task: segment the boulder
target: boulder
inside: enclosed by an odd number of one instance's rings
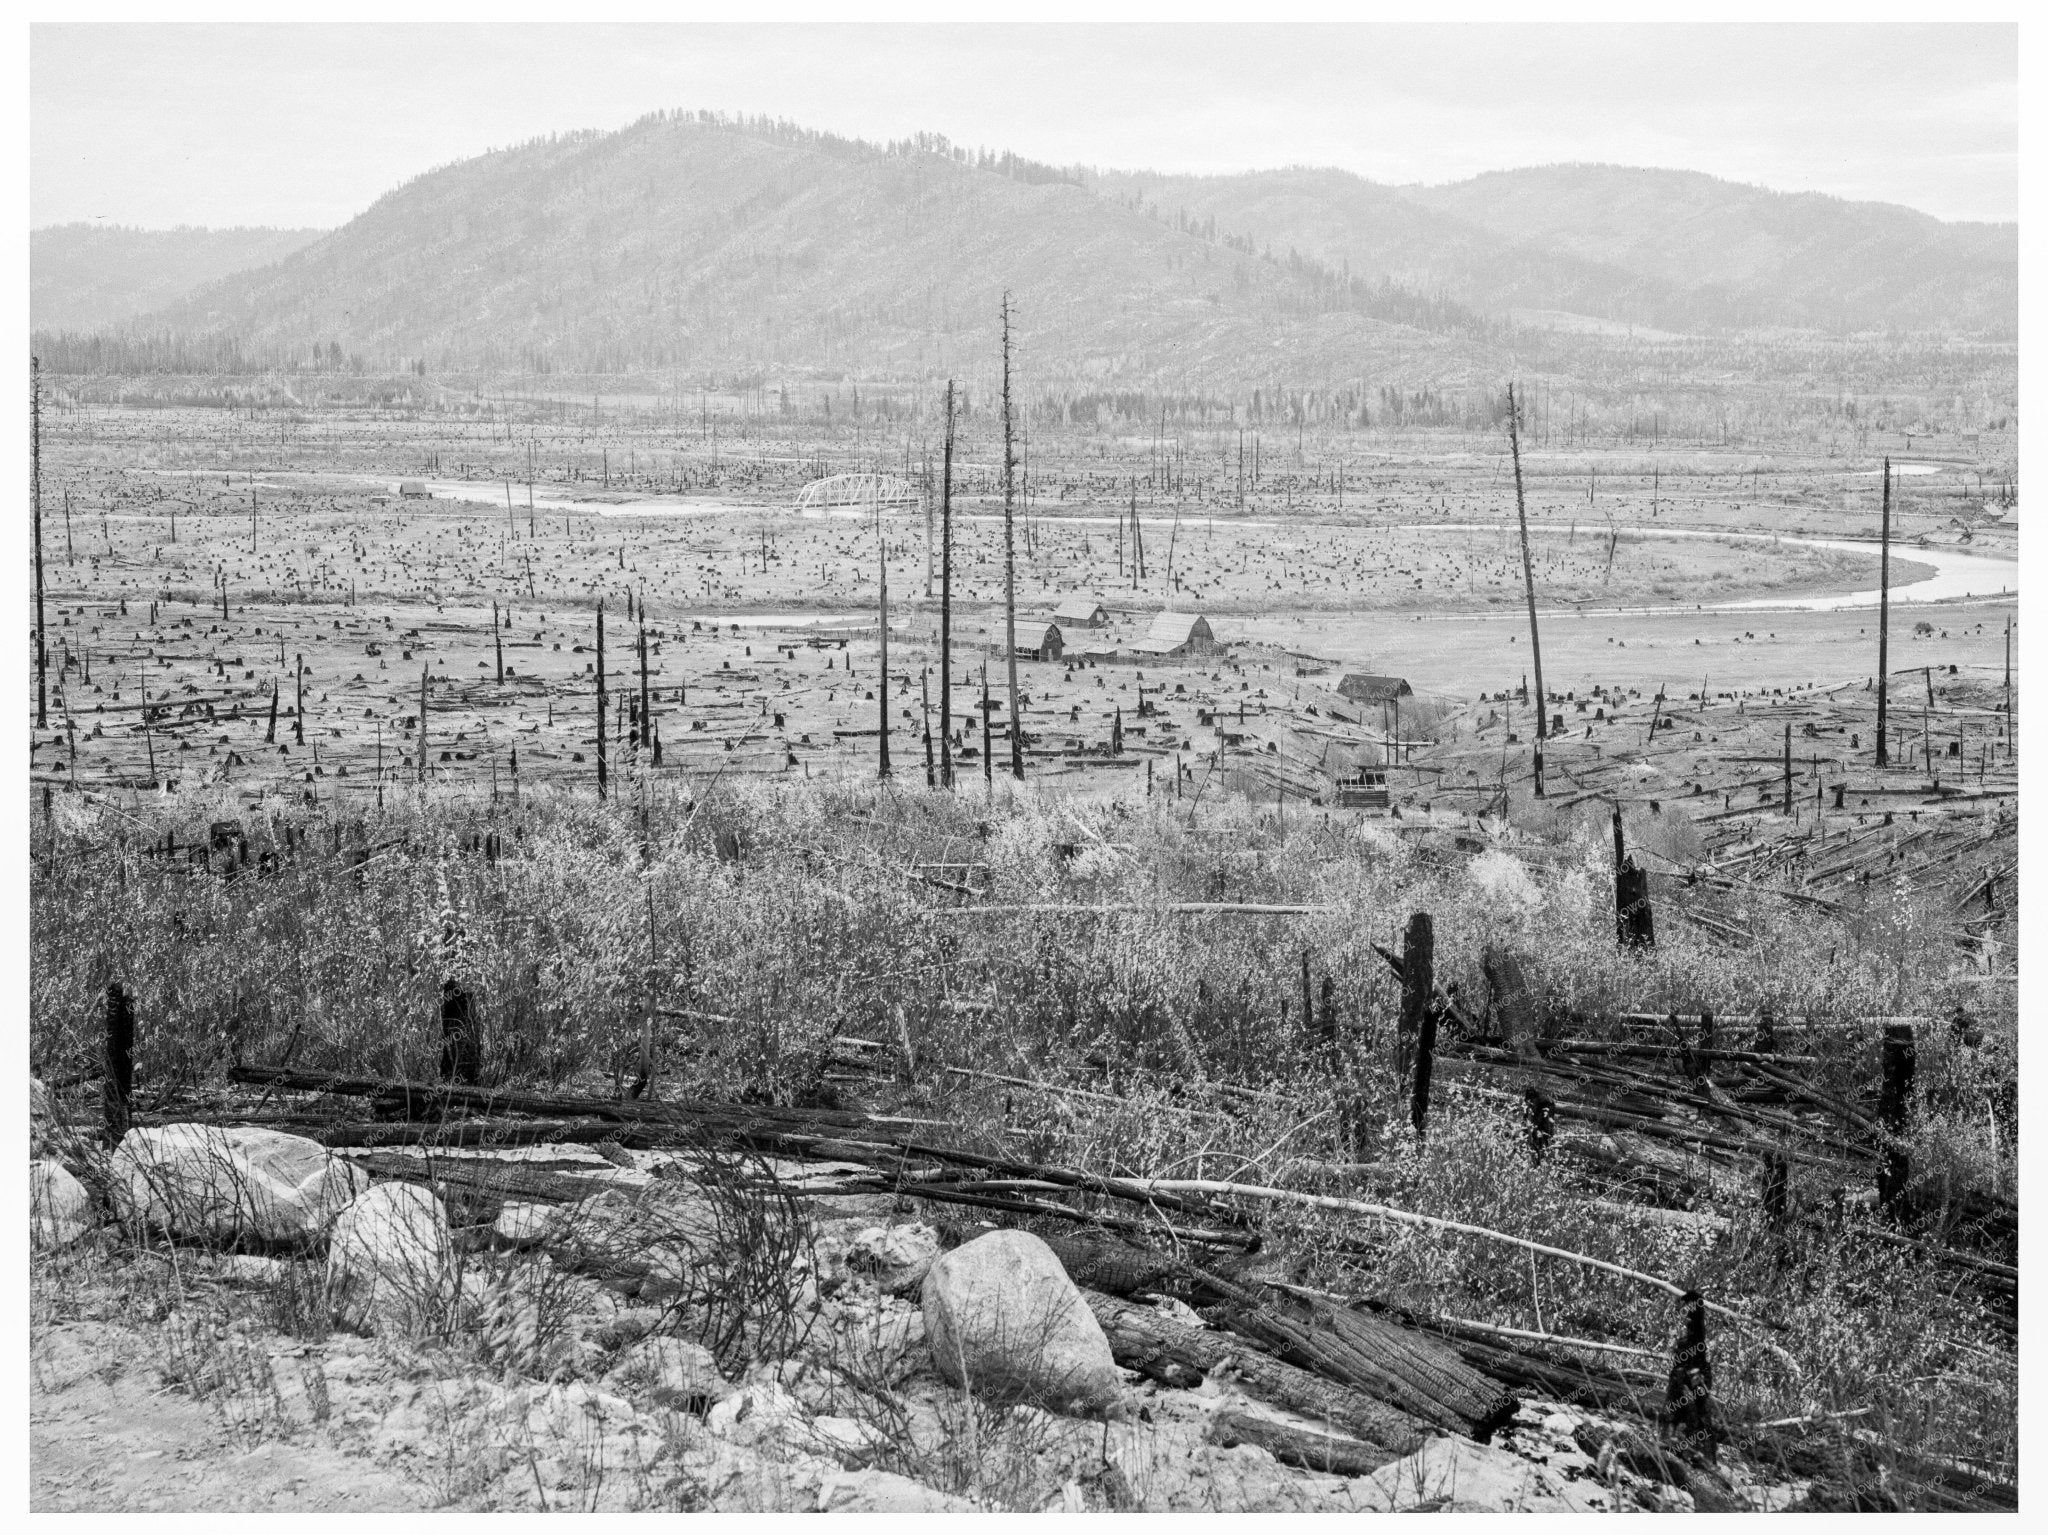
[[[693,1341],[673,1336],[649,1335],[625,1349],[606,1379],[631,1392],[643,1392],[657,1404],[700,1415],[732,1391],[708,1349]]]
[[[856,1234],[846,1252],[845,1263],[848,1269],[869,1275],[884,1293],[904,1296],[919,1289],[940,1249],[936,1231],[922,1221],[905,1224],[869,1227]]]
[[[955,1511],[976,1512],[976,1504],[941,1492],[903,1476],[876,1469],[833,1474],[825,1478],[818,1490],[817,1509],[822,1512],[913,1513]]]
[[[329,1244],[328,1288],[338,1321],[382,1335],[406,1334],[433,1324],[445,1311],[454,1291],[452,1251],[445,1209],[433,1192],[418,1185],[390,1182],[373,1186],[350,1203],[335,1220]]]
[[[1605,1507],[1604,1488],[1590,1486],[1591,1499],[1578,1497],[1559,1475],[1499,1447],[1483,1446],[1457,1435],[1431,1439],[1420,1450],[1353,1482],[1357,1507],[1368,1512],[1418,1511],[1569,1513],[1585,1512],[1595,1501]]]
[[[1062,1414],[1101,1418],[1120,1409],[1122,1381],[1101,1328],[1047,1243],[1031,1233],[996,1230],[935,1259],[923,1284],[922,1305],[929,1347],[937,1372],[948,1382],[990,1399],[1028,1402]]]
[[[493,1224],[493,1233],[497,1240],[509,1246],[523,1248],[537,1244],[550,1234],[556,1223],[556,1208],[546,1204],[508,1202],[502,1207]]]
[[[363,1174],[313,1140],[270,1130],[182,1124],[128,1131],[110,1161],[110,1183],[116,1212],[123,1220],[168,1230],[177,1235],[223,1241],[249,1237],[268,1242],[302,1243],[316,1238],[368,1182]]]
[[[68,1246],[82,1239],[92,1228],[94,1221],[90,1196],[84,1186],[61,1163],[48,1159],[31,1162],[30,1212],[32,1248],[52,1250]]]
[[[242,1254],[230,1254],[217,1259],[215,1274],[224,1283],[255,1288],[268,1288],[282,1285],[290,1277],[291,1269],[287,1260],[266,1256]]]

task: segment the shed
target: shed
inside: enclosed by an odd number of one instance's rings
[[[1404,697],[1413,696],[1413,689],[1406,680],[1397,677],[1352,673],[1342,677],[1337,689],[1340,696],[1353,702],[1362,704],[1389,703]]]
[[[1071,597],[1060,603],[1053,616],[1055,621],[1065,629],[1085,628],[1092,629],[1106,626],[1109,616],[1106,607],[1093,599],[1082,597]]]
[[[1037,661],[1060,661],[1065,648],[1063,636],[1058,624],[1042,620],[1028,620],[1019,626],[1017,633],[1016,654],[1021,658]]]
[[[1146,636],[1130,645],[1131,650],[1141,655],[1161,657],[1206,656],[1220,653],[1223,648],[1217,641],[1207,620],[1204,616],[1164,611],[1156,616]]]
[[[406,480],[400,482],[398,486],[398,494],[404,498],[426,498],[431,495],[424,481],[414,480]]]

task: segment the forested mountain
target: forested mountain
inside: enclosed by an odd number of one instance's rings
[[[87,330],[116,324],[181,300],[196,289],[232,273],[268,265],[314,242],[325,230],[253,228],[151,230],[77,223],[40,228],[30,234],[30,324],[38,330]]]
[[[1670,331],[1776,326],[2011,333],[2018,286],[2014,226],[1948,225],[1903,209],[1765,192],[1686,173],[1571,166],[1502,173],[1440,188],[1388,188],[1333,169],[1196,178],[1082,171],[958,149],[935,135],[879,146],[766,120],[660,113],[619,132],[561,134],[444,167],[413,179],[324,237],[245,230],[241,266],[94,337],[44,335],[38,343],[58,369],[216,369],[273,366],[530,372],[932,376],[992,357],[999,295],[1012,293],[1020,364],[1041,384],[1238,395],[1262,384],[1321,391],[1452,386],[1501,376],[1521,313],[1553,310]],[[39,286],[90,234],[54,229],[36,237]],[[96,321],[51,319],[55,298],[35,314],[40,328],[77,330]],[[162,261],[164,288],[196,269]],[[167,250],[198,231],[164,234]]]
[[[1800,325],[1833,330],[1889,329],[2014,334],[2017,326],[2018,233],[2016,224],[1946,223],[1908,208],[1807,193],[1781,193],[1689,172],[1596,165],[1562,165],[1492,173],[1447,186],[1409,190],[1413,201],[1526,248],[1608,265],[1679,290],[1661,318],[1674,328]]]
[[[1289,377],[1439,382],[1498,369],[1488,338],[1499,324],[1421,293],[1235,251],[1119,205],[1052,168],[968,155],[936,139],[878,147],[771,123],[732,124],[679,115],[647,119],[619,133],[565,135],[457,163],[400,186],[347,225],[275,265],[226,278],[147,318],[138,333],[231,337],[249,359],[346,355],[369,363],[591,372],[654,368],[939,371],[992,354],[1000,293],[1012,291],[1020,355],[1039,377],[1196,390],[1256,384],[1284,357]]]
[[[1141,200],[1170,219],[1191,221],[1283,251],[1289,248],[1364,275],[1388,274],[1484,312],[1558,310],[1672,331],[1797,327],[1830,331],[1909,330],[2011,336],[2017,325],[2017,226],[1950,223],[1901,207],[1770,191],[1690,172],[1573,164],[1500,172],[1440,187],[1387,187],[1335,169],[1296,169],[1207,178],[1108,173],[1096,183],[1108,196]]]

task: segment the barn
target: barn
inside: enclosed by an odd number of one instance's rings
[[[1164,611],[1156,616],[1145,637],[1132,643],[1129,648],[1134,654],[1155,658],[1173,658],[1218,655],[1225,649],[1216,639],[1209,623],[1204,616]]]
[[[1397,677],[1351,673],[1342,678],[1337,689],[1339,696],[1358,704],[1384,704],[1394,702],[1401,698],[1413,696],[1413,689],[1406,680]]]
[[[398,493],[403,498],[424,498],[430,495],[428,488],[424,482],[416,480],[408,480],[398,483]]]
[[[1027,620],[1019,624],[1017,632],[1016,655],[1022,659],[1057,662],[1061,659],[1065,648],[1060,625],[1044,620]]]
[[[1092,599],[1081,597],[1071,597],[1060,603],[1054,614],[1054,620],[1064,629],[1096,629],[1106,625],[1109,617],[1106,607]]]

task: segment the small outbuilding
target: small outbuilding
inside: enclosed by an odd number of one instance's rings
[[[427,498],[431,495],[427,486],[423,481],[415,480],[406,480],[400,482],[398,486],[398,494],[403,498]]]
[[[1020,623],[1017,631],[1016,654],[1020,659],[1057,662],[1061,659],[1065,648],[1062,632],[1058,624],[1041,620],[1031,620]]]
[[[1339,696],[1358,704],[1382,704],[1394,702],[1401,698],[1413,696],[1413,689],[1405,679],[1396,677],[1353,673],[1342,677],[1337,689]]]
[[[1103,628],[1108,622],[1109,616],[1106,607],[1093,599],[1082,597],[1070,597],[1060,603],[1054,614],[1054,619],[1064,630]]]
[[[1205,616],[1165,611],[1156,616],[1145,637],[1132,643],[1130,650],[1139,655],[1158,659],[1217,655],[1223,652]]]

